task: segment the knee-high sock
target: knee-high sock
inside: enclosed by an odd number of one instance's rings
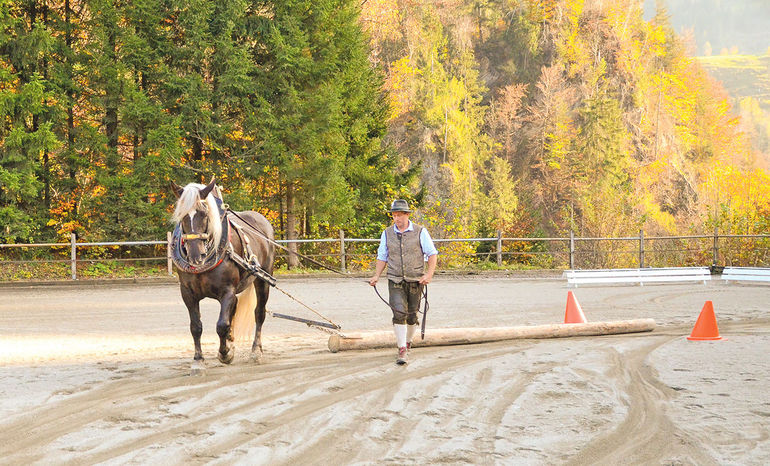
[[[413,337],[417,330],[418,326],[419,325],[414,324],[414,325],[407,325],[406,341],[410,343],[413,341]]]
[[[394,330],[396,338],[398,348],[404,347],[406,346],[407,326],[403,324],[394,324]]]

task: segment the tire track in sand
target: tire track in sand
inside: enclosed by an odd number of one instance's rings
[[[230,374],[232,368],[223,367],[209,373],[220,380],[213,386],[190,387],[177,395],[174,391],[192,379],[178,376],[159,388],[152,382],[123,381],[123,387],[115,390],[107,389],[61,402],[69,406],[69,412],[92,411],[93,415],[84,417],[73,415],[52,424],[45,422],[38,424],[36,436],[22,444],[23,450],[13,458],[18,460],[41,459],[34,451],[41,451],[49,458],[60,453],[45,446],[53,439],[69,432],[87,429],[90,423],[102,421],[107,411],[102,408],[94,410],[94,403],[108,405],[116,402],[115,392],[120,394],[117,404],[135,396],[138,400],[121,407],[122,419],[141,418],[147,412],[158,413],[159,392],[164,398],[159,407],[181,401],[193,406],[195,401],[184,400],[185,397],[210,395],[205,405],[196,409],[199,414],[167,419],[149,429],[137,432],[137,436],[103,445],[96,438],[93,443],[100,446],[77,452],[76,462],[89,463],[113,460],[122,462],[153,461],[153,447],[165,446],[172,450],[176,447],[192,462],[208,462],[217,458],[222,459],[235,450],[243,451],[257,445],[281,442],[286,430],[310,424],[322,410],[356,406],[359,401],[382,400],[378,406],[361,403],[360,411],[365,418],[381,415],[383,406],[387,413],[398,386],[425,379],[429,390],[436,391],[447,375],[460,368],[486,361],[518,350],[507,345],[494,344],[490,346],[478,346],[470,355],[438,359],[426,354],[425,360],[431,363],[419,368],[419,374],[393,367],[391,354],[372,357],[371,353],[313,356],[305,368],[294,365],[268,370],[270,380],[264,380],[264,374]],[[238,383],[255,383],[273,393],[220,406],[211,405],[221,396],[212,396],[210,392],[232,393],[232,388]],[[338,431],[292,444],[301,446],[296,453],[275,459],[282,461],[297,458],[314,461],[313,450],[322,449],[332,434],[337,441],[345,431],[344,427]],[[284,371],[301,372],[303,381],[282,382]],[[400,420],[391,429],[382,431],[383,436],[403,437]],[[52,421],[57,415],[58,404],[48,414],[45,421]],[[347,452],[351,458],[361,454],[361,448],[355,447]],[[222,436],[216,435],[222,424],[230,427]],[[356,445],[355,432],[349,430],[348,437]],[[345,452],[338,449],[336,458],[346,458]],[[290,388],[275,391],[279,383]],[[100,435],[109,436],[110,432],[101,428]],[[400,449],[398,444],[391,444],[390,451]],[[147,385],[160,389],[155,394]],[[292,404],[289,400],[298,398],[299,402]],[[283,403],[277,410],[276,403]],[[458,349],[454,354],[464,353]]]
[[[611,371],[608,375],[618,381],[617,386],[624,387],[628,399],[623,401],[628,407],[628,412],[623,422],[610,433],[595,438],[576,455],[569,459],[568,465],[603,464],[672,464],[681,462],[704,465],[716,464],[710,456],[703,454],[703,449],[698,442],[676,427],[667,416],[665,410],[665,402],[676,395],[676,391],[659,381],[655,375],[653,369],[645,363],[646,358],[657,348],[675,339],[666,337],[655,339],[640,348],[622,353],[613,348],[608,348],[613,364]]]
[[[337,382],[331,387],[324,387],[318,395],[292,406],[277,416],[261,419],[262,432],[235,434],[205,450],[206,458],[221,457],[236,449],[243,451],[258,445],[264,445],[280,450],[282,441],[291,444],[294,450],[270,458],[270,462],[278,461],[320,464],[320,459],[325,455],[337,462],[370,461],[374,458],[395,462],[412,461],[412,457],[402,455],[411,449],[409,432],[419,423],[437,413],[438,409],[431,404],[442,397],[436,395],[459,373],[474,375],[477,371],[468,369],[477,364],[482,366],[492,359],[518,351],[521,347],[511,347],[510,341],[487,345],[475,345],[469,356],[462,355],[466,350],[455,348],[420,348],[418,358],[427,364],[413,362],[406,368],[393,367],[391,353],[387,351],[387,356],[377,356],[377,367],[364,371],[354,380]],[[439,417],[442,424],[452,423],[452,417],[464,418],[463,412],[453,413],[451,407],[443,406]],[[345,412],[348,419],[343,425],[334,427],[334,412]],[[376,425],[363,432],[352,430],[347,425],[370,425],[373,418]],[[401,411],[420,412],[425,416],[405,417]],[[447,357],[435,357],[439,352],[446,353]],[[330,416],[318,416],[327,410]],[[263,408],[257,405],[254,412],[259,412]],[[330,439],[335,448],[329,449]]]
[[[222,391],[229,392],[236,386],[253,382],[257,377],[264,384],[280,385],[287,382],[288,390],[267,391],[268,395],[258,397],[256,403],[267,403],[288,393],[300,392],[309,388],[310,383],[300,383],[308,368],[299,363],[293,362],[273,366],[243,365],[240,372],[236,373],[238,366],[227,367],[223,366],[209,368],[206,377],[195,378],[185,374],[188,366],[184,364],[185,369],[176,369],[176,374],[159,377],[144,373],[106,384],[48,406],[41,407],[3,426],[3,433],[0,437],[0,457],[15,461],[26,462],[41,459],[52,442],[72,432],[85,429],[90,425],[104,421],[111,421],[117,425],[122,421],[130,422],[150,418],[161,418],[160,423],[143,437],[156,438],[156,429],[164,429],[163,422],[178,425],[177,431],[194,430],[187,419],[195,419],[201,416],[205,419],[215,419],[222,415],[242,409],[242,405],[255,402],[242,402],[221,411],[219,404],[228,394],[216,395]],[[183,415],[176,414],[169,407],[185,402],[191,409]],[[121,449],[118,444],[105,458],[119,456]],[[327,361],[330,367],[345,367],[343,362]],[[355,373],[356,368],[350,368],[344,373]],[[172,412],[166,416],[160,415],[164,410]],[[338,374],[327,376],[328,380],[342,374]],[[109,436],[109,429],[104,429],[105,436]],[[214,414],[203,413],[214,410]]]

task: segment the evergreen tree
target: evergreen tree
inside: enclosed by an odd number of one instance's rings
[[[287,239],[295,239],[299,231],[299,218],[305,218],[305,224],[327,223],[339,225],[370,217],[375,208],[382,208],[382,200],[375,206],[368,205],[383,194],[391,183],[393,162],[380,148],[380,139],[385,129],[383,123],[386,107],[380,93],[381,79],[367,61],[367,52],[357,20],[358,3],[350,0],[295,0],[284,2],[258,2],[252,5],[252,21],[258,44],[252,51],[257,63],[258,109],[250,126],[255,133],[263,154],[262,165],[278,167],[286,215],[285,232]]]
[[[86,6],[85,1],[65,0],[64,2],[50,4],[47,16],[47,27],[54,40],[48,59],[49,75],[48,82],[55,96],[50,102],[52,129],[63,145],[54,153],[50,154],[46,173],[48,177],[46,185],[51,188],[47,204],[49,212],[48,226],[53,228],[52,234],[66,240],[72,232],[84,233],[84,226],[88,224],[88,209],[84,208],[83,200],[88,198],[89,191],[84,188],[84,181],[90,178],[81,176],[88,171],[90,163],[89,153],[96,148],[90,135],[89,126],[90,113],[80,107],[87,94],[87,67],[82,65],[86,58],[84,52],[85,23],[82,19]]]
[[[120,60],[125,69],[126,78],[123,83],[123,103],[119,114],[121,131],[125,133],[120,142],[124,147],[120,173],[112,179],[112,190],[120,193],[121,226],[131,239],[162,237],[167,228],[167,206],[173,202],[173,197],[168,191],[168,179],[177,179],[177,168],[184,157],[184,145],[179,126],[180,120],[166,111],[166,96],[163,91],[164,85],[171,77],[168,55],[172,46],[169,29],[163,26],[169,22],[170,13],[164,0],[138,0],[125,4],[121,9],[124,25],[122,53]]]
[[[52,39],[45,26],[44,8],[39,2],[19,2],[8,0],[0,0],[0,237],[5,242],[32,241],[45,223],[46,216],[44,186],[39,176],[47,168],[46,156],[57,147],[59,142],[52,130],[52,122],[46,118],[48,101],[52,97],[45,77],[46,65],[41,57],[46,57],[50,50]]]

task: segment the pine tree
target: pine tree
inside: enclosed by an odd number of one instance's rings
[[[371,203],[393,179],[388,169],[392,164],[380,147],[380,139],[385,129],[382,123],[386,108],[379,89],[381,79],[367,61],[367,52],[357,20],[358,3],[350,0],[295,0],[286,2],[258,2],[252,5],[253,25],[259,44],[252,52],[258,65],[257,82],[260,109],[254,112],[260,123],[250,124],[264,154],[263,165],[278,167],[286,213],[285,235],[289,240],[297,237],[300,217],[310,219],[306,224],[328,223],[341,225],[354,219],[364,220],[372,215]]]
[[[52,40],[45,26],[44,6],[37,2],[19,2],[8,0],[0,0],[0,237],[4,242],[33,241],[34,235],[40,232],[46,218],[44,184],[40,181],[41,175],[47,181],[47,155],[60,144],[52,130],[52,122],[46,118],[48,102],[51,96],[45,76],[47,72],[46,65],[41,58],[48,55]]]

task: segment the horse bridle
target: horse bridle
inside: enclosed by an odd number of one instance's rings
[[[186,241],[193,240],[201,239],[204,240],[208,240],[210,236],[208,233],[193,233],[191,234],[182,234],[180,237],[181,239]]]
[[[209,233],[184,233],[182,230],[182,221],[177,225],[172,235],[172,259],[176,266],[181,270],[190,273],[202,273],[217,267],[221,263],[225,256],[229,242],[230,231],[226,216],[227,209],[223,207],[221,201],[217,199],[217,204],[220,213],[219,219],[223,226],[222,236],[218,245],[208,244],[212,237]],[[206,241],[203,266],[194,266],[189,263],[182,251],[182,247],[185,241],[190,241],[193,240],[201,240]]]
[[[211,236],[209,233],[203,232],[205,233],[184,233],[180,235],[181,240],[185,241],[196,240],[209,240]],[[226,213],[226,208],[223,209],[219,200],[215,196],[215,201],[217,201],[217,205],[219,209],[220,213],[219,218],[221,223]],[[208,208],[204,202],[205,213],[208,215]],[[191,228],[192,226],[192,220],[191,222]],[[202,200],[198,202],[203,202]]]

